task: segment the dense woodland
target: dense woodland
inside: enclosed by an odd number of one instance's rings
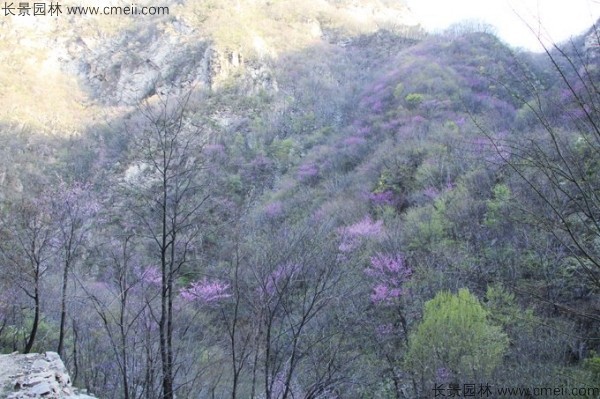
[[[191,89],[179,95],[152,94],[123,115],[72,136],[41,134],[25,124],[6,123],[1,127],[0,282],[0,353],[59,351],[75,383],[102,398],[266,398],[433,398],[436,386],[488,385],[497,387],[551,387],[586,388],[581,397],[600,398],[600,87],[599,54],[580,37],[537,54],[510,49],[485,29],[462,28],[435,35],[402,34],[389,29],[357,36],[345,43],[314,44],[267,61],[278,90],[247,91],[243,76],[235,75],[217,89]]]

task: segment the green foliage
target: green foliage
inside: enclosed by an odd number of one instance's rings
[[[293,161],[292,157],[295,145],[295,141],[290,138],[282,140],[274,140],[271,144],[269,150],[271,156],[281,165],[286,165]]]
[[[487,201],[487,211],[484,222],[486,226],[491,227],[497,226],[504,222],[503,213],[508,207],[511,194],[509,187],[504,184],[497,184],[493,189],[493,198]]]
[[[446,239],[447,222],[444,215],[446,205],[443,199],[437,199],[434,204],[416,208],[410,208],[406,213],[404,218],[407,235],[407,248],[413,250],[430,251],[434,251],[441,242]]]
[[[518,334],[533,333],[533,327],[538,320],[534,315],[532,309],[528,309],[524,311],[518,306],[515,300],[515,295],[507,290],[504,286],[497,284],[488,287],[486,294],[486,301],[485,306],[490,312],[489,317],[496,324],[502,326],[504,330],[510,333]]]
[[[447,180],[448,175],[446,167],[444,164],[444,158],[447,158],[446,149],[444,146],[433,144],[430,149],[431,155],[420,165],[415,174],[415,179],[418,186],[423,188],[432,187],[443,187]]]
[[[405,98],[406,107],[411,110],[418,108],[418,107],[423,101],[423,95],[418,93],[409,93]]]
[[[589,358],[585,359],[584,363],[584,367],[591,372],[594,380],[593,384],[597,385],[600,384],[600,356],[594,352],[592,352]]]
[[[227,187],[229,191],[238,195],[242,194],[243,184],[240,175],[236,174],[234,175],[230,175],[227,180]]]
[[[502,361],[502,357],[508,346],[508,339],[505,333],[498,327],[492,324],[488,318],[489,313],[483,307],[477,298],[466,289],[460,289],[457,295],[444,291],[439,293],[431,300],[425,303],[425,309],[422,322],[411,336],[409,342],[409,351],[407,357],[407,366],[430,383],[436,380],[436,371],[442,369],[448,370],[456,381],[485,377],[489,377],[494,370]]]
[[[393,93],[394,97],[398,100],[401,100],[403,96],[404,90],[404,84],[401,82],[395,86]]]
[[[32,309],[25,309],[17,316],[20,324],[7,324],[4,328],[0,340],[0,353],[9,353],[16,349],[22,351],[29,335],[32,327],[34,315]],[[31,352],[43,352],[53,347],[58,340],[58,331],[57,326],[50,321],[46,320],[41,320],[38,325],[38,329],[35,342]]]

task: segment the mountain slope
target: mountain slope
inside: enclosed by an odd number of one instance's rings
[[[555,61],[510,49],[491,34],[477,31],[431,35],[395,22],[404,19],[403,7],[384,1],[316,1],[305,3],[282,1],[171,2],[175,14],[151,20],[130,20],[132,27],[92,18],[62,29],[60,72],[76,78],[87,107],[95,112],[72,136],[42,135],[7,123],[3,128],[2,200],[0,211],[0,350],[64,348],[62,356],[77,384],[103,397],[142,397],[150,399],[177,397],[366,398],[428,397],[435,388],[489,381],[489,389],[541,386],[593,387],[597,378],[598,286],[596,282],[598,157],[597,61],[579,39],[565,54],[551,53]]]

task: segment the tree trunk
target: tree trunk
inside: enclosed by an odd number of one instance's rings
[[[171,313],[172,305],[172,266],[167,258],[168,244],[175,245],[172,241],[169,244],[167,229],[167,197],[168,191],[166,178],[163,174],[163,185],[162,222],[161,253],[161,271],[162,275],[161,290],[161,317],[159,323],[160,347],[162,366],[162,391],[163,399],[173,399],[172,353],[171,341],[172,319]]]
[[[39,282],[36,278],[34,296],[33,298],[35,303],[34,318],[32,328],[29,337],[28,341],[24,350],[24,354],[30,353],[34,344],[34,343],[38,328],[40,313],[40,307],[39,286]]]
[[[168,290],[166,286],[162,289],[161,298],[161,318],[159,323],[160,343],[160,347],[162,367],[162,388],[163,392],[162,395],[163,399],[173,399],[172,363],[171,359],[171,355],[168,342],[170,335],[167,331],[169,322],[168,321],[169,317],[168,312]]]
[[[73,340],[73,372],[72,374],[73,384],[76,384],[78,376],[79,367],[78,366],[78,351],[77,347],[78,341],[78,331],[75,320],[73,318],[72,322]]]
[[[61,297],[61,313],[60,317],[59,340],[58,344],[57,353],[63,358],[64,338],[65,333],[66,313],[67,292],[68,286],[68,274],[70,265],[67,259],[63,272],[62,286]]]

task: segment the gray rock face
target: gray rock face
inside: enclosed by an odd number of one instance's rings
[[[93,97],[110,104],[134,104],[140,100],[153,95],[154,91],[184,89],[192,85],[202,86],[207,83],[208,71],[204,70],[202,60],[208,46],[204,41],[188,39],[191,34],[184,26],[174,30],[174,23],[148,26],[105,39],[88,39],[80,38],[69,43],[66,56],[62,57],[63,69],[74,72],[91,92]]]
[[[0,355],[0,398],[11,399],[41,398],[56,399],[93,399],[93,397],[78,392],[72,387],[70,378],[64,365],[57,353],[53,352],[47,352],[43,354],[31,354],[21,355],[17,354],[5,355]]]
[[[212,90],[218,88],[220,83],[235,73],[247,69],[251,72],[247,77],[249,90],[269,89],[276,85],[269,70],[263,65],[247,65],[243,56],[239,51],[221,49],[183,23],[175,20],[147,26],[140,26],[110,38],[91,39],[79,37],[63,43],[60,60],[62,70],[77,77],[93,98],[103,103],[111,105],[133,105],[156,94],[166,97],[180,94],[192,88]]]

